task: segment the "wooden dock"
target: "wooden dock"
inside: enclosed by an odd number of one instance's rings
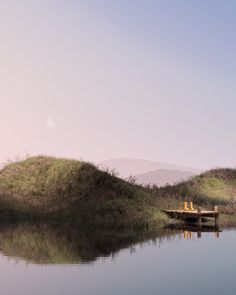
[[[219,227],[219,213],[218,208],[216,205],[214,211],[202,210],[201,209],[195,210],[167,210],[163,211],[170,217],[173,218],[186,220],[189,219],[196,219],[198,225],[201,226],[202,224],[202,218],[214,218],[215,220],[215,226],[218,227]]]

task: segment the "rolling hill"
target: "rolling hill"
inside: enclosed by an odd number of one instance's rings
[[[178,195],[184,197],[190,197],[199,203],[203,202],[206,203],[225,204],[229,204],[232,209],[235,203],[236,205],[236,169],[226,168],[222,168],[220,169],[212,169],[194,177],[187,181],[182,182],[176,185],[170,186],[160,189],[160,193],[164,194],[165,193],[169,195]]]
[[[46,220],[55,219],[59,221],[66,221],[70,220],[84,226],[119,228],[127,227],[131,228],[162,227],[168,224],[170,220],[162,211],[166,209],[177,208],[185,199],[192,199],[195,205],[208,208],[219,204],[222,211],[229,212],[231,223],[235,222],[236,202],[236,169],[219,169],[211,170],[193,177],[189,180],[173,185],[169,185],[162,187],[144,187],[119,178],[114,174],[100,170],[95,166],[89,163],[73,160],[39,156],[30,158],[26,160],[9,164],[0,171],[0,219],[8,221],[14,217],[24,219],[34,218]]]
[[[167,218],[155,204],[156,199],[152,198],[150,193],[140,186],[132,184],[117,177],[105,171],[101,171],[95,166],[89,163],[73,160],[41,156],[29,158],[26,160],[9,164],[0,171],[0,204],[1,218],[16,216],[29,218],[30,216],[45,219],[49,218],[66,219],[72,219],[77,222],[85,225],[117,227],[130,226],[144,226],[147,224],[157,223],[160,225],[166,222]]]

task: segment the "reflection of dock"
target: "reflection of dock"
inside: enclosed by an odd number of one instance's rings
[[[198,226],[190,225],[189,226],[188,224],[183,226],[182,225],[181,230],[185,231],[198,232],[199,232],[199,231],[203,233],[221,232],[223,231],[218,228],[218,227],[207,225],[202,225],[200,229],[199,228]]]
[[[166,210],[165,212],[169,217],[178,219],[187,220],[192,220],[197,221],[198,225],[201,226],[202,224],[202,218],[214,218],[215,220],[215,226],[218,227],[219,225],[219,213],[218,208],[216,205],[214,211],[200,210],[202,209],[194,210]]]
[[[213,233],[213,235],[217,238],[219,238],[219,235],[222,231],[218,229],[218,227],[206,225],[202,225],[200,229],[198,226],[190,225],[184,225],[181,230],[183,233],[185,239],[191,239],[193,235],[193,233],[197,233],[197,238],[201,238],[202,237],[202,233]]]
[[[192,223],[189,223],[180,225],[173,224],[168,226],[168,228],[173,229],[174,231],[174,229],[178,230],[178,235],[181,240],[182,236],[184,239],[194,239],[194,236],[197,236],[197,238],[201,238],[202,237],[202,233],[208,233],[213,234],[214,237],[219,238],[219,236],[222,231],[217,227],[210,225],[203,225],[200,227],[197,225]]]
[[[183,238],[186,239],[194,239],[194,234],[198,233],[197,234],[197,237],[198,239],[202,237],[202,231],[189,231],[186,230],[179,232],[178,235],[181,240],[181,236],[185,237]],[[211,231],[213,232],[209,232],[213,234],[215,238],[219,238],[220,232],[221,231]]]

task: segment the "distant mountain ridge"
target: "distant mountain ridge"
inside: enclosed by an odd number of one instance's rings
[[[154,184],[159,186],[163,186],[167,184],[173,185],[181,181],[184,181],[196,175],[188,171],[171,170],[163,169],[159,169],[157,170],[151,171],[143,174],[137,175],[135,177],[137,181],[137,183],[142,184]]]
[[[125,178],[131,175],[133,176],[148,173],[157,170],[167,170],[180,171],[189,172],[193,174],[198,174],[202,172],[200,169],[176,165],[171,164],[157,161],[152,161],[140,159],[120,158],[116,158],[118,159],[111,159],[104,161],[103,160],[100,164],[104,167],[108,167],[112,169],[116,169],[119,173],[121,177]]]

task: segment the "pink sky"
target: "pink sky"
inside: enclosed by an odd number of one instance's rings
[[[1,28],[0,33],[1,50],[0,61],[0,103],[1,162],[18,154],[45,154],[97,161],[109,158],[126,157],[154,160],[202,168],[217,166],[235,166],[235,154],[236,142],[234,134],[235,118],[235,84],[232,77],[235,76],[235,40],[234,35],[236,24],[232,14],[236,7],[233,3],[223,7],[217,1],[208,6],[180,1],[180,5],[169,6],[165,1],[135,2],[118,1],[113,3],[106,1],[100,3],[93,1],[73,1],[69,3],[58,1],[4,1],[0,3]]]

